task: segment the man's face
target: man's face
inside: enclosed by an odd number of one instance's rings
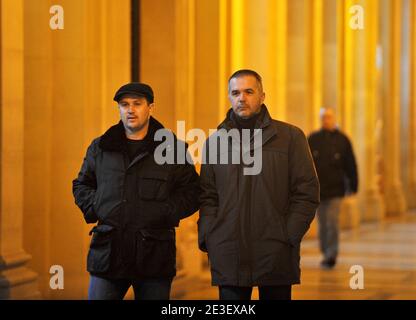
[[[121,99],[118,104],[120,113],[120,117],[123,123],[125,128],[131,132],[138,132],[147,126],[149,122],[150,116],[152,112],[153,103],[149,104],[146,98],[135,95],[124,95]]]
[[[331,131],[335,129],[336,125],[336,121],[335,114],[333,110],[329,108],[322,111],[321,118],[322,127],[323,129]]]
[[[265,94],[254,76],[249,75],[247,76],[241,76],[236,78],[232,78],[229,83],[229,99],[231,103],[233,111],[240,117],[247,119],[260,112],[263,103],[265,98]]]

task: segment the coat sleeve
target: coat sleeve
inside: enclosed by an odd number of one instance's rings
[[[210,226],[212,221],[216,218],[218,209],[219,203],[218,195],[216,187],[215,173],[212,164],[207,163],[203,163],[201,167],[201,188],[202,190],[200,198],[201,206],[199,218],[198,223],[198,244],[201,251],[207,252],[206,241],[206,237]],[[206,159],[209,158],[207,145],[206,143],[203,154],[206,155]]]
[[[289,207],[287,221],[287,229],[290,242],[295,245],[300,243],[303,237],[307,232],[312,221],[314,219],[316,210],[319,204],[319,184],[308,142],[304,134],[300,129],[295,127],[292,134],[291,144],[289,148],[289,182],[290,186]]]
[[[176,165],[173,189],[169,199],[169,204],[171,208],[171,221],[174,226],[178,226],[181,219],[188,217],[195,213],[199,208],[199,198],[200,192],[199,177],[193,164],[185,161],[185,164],[178,164]]]
[[[358,192],[358,178],[357,167],[355,158],[352,146],[350,141],[347,137],[346,139],[347,147],[345,160],[344,164],[344,168],[348,181],[349,192],[354,193]]]
[[[72,189],[76,204],[81,210],[87,223],[94,223],[98,221],[98,217],[94,211],[93,206],[94,199],[97,187],[97,183],[95,171],[95,158],[97,145],[96,141],[92,141],[94,142],[88,147],[86,155],[84,158],[80,171],[77,178],[72,182]]]

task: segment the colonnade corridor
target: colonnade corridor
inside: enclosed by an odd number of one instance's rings
[[[113,99],[120,86],[137,81],[150,85],[154,93],[153,117],[193,148],[195,158],[201,154],[204,141],[224,119],[230,107],[229,78],[236,70],[247,69],[256,71],[262,78],[266,106],[272,118],[296,126],[308,136],[322,128],[322,110],[333,109],[337,127],[349,140],[355,155],[358,175],[358,191],[344,198],[340,212],[341,247],[338,263],[333,270],[321,270],[320,265],[318,222],[314,220],[302,243],[301,260],[302,284],[293,286],[293,299],[416,299],[416,0],[59,0],[0,0],[0,299],[87,300],[91,274],[87,273],[87,263],[92,241],[91,228],[75,201],[72,182],[78,176],[89,146],[120,120],[120,106]],[[176,276],[171,295],[173,299],[218,299],[218,288],[212,287],[207,256],[198,249],[198,212],[181,221],[176,233]],[[82,211],[95,211],[99,221],[118,227],[111,218],[120,214],[129,201],[118,191],[126,184],[110,183],[106,176],[90,192],[90,202]],[[131,225],[141,225],[141,215],[148,217],[145,206],[132,206],[126,212],[139,217]],[[283,172],[270,177],[274,179],[270,199],[279,193]],[[136,265],[138,254],[134,253],[122,262]],[[350,289],[351,278],[356,286],[363,280],[364,289]],[[201,173],[201,161],[194,161],[197,173]],[[242,202],[237,198],[229,207],[234,208]],[[269,164],[261,172],[269,178]],[[336,152],[331,163],[338,162],[340,154]],[[136,191],[133,202],[143,200]],[[131,289],[125,299],[135,298]],[[230,190],[238,183],[230,179]],[[138,245],[133,237],[129,244]],[[140,181],[132,184],[139,189]],[[142,174],[138,165],[136,175]],[[253,298],[259,297],[255,289]],[[108,202],[107,210],[101,209]]]
[[[293,300],[331,300],[335,299],[350,300],[387,300],[414,300],[416,296],[416,227],[416,210],[411,210],[401,217],[388,218],[379,223],[363,223],[360,228],[340,231],[340,254],[336,267],[331,270],[322,270],[319,265],[321,258],[318,239],[306,239],[302,242],[301,261],[302,271],[301,284],[293,287],[292,296]],[[210,285],[210,272],[206,270],[200,277],[189,278],[184,281],[178,280],[173,283],[173,299],[218,299],[218,289]],[[364,288],[351,289],[350,282],[357,284],[356,278],[358,269],[350,268],[357,265],[362,267]],[[258,291],[254,289],[252,299],[258,299]]]

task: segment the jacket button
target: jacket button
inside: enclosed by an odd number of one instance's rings
[[[123,199],[122,202],[126,203],[127,201],[127,199]]]

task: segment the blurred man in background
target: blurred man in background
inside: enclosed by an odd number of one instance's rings
[[[351,143],[346,135],[341,132],[337,127],[334,109],[330,108],[323,108],[321,111],[321,120],[322,126],[320,130],[311,134],[308,138],[320,183],[320,197],[321,201],[317,213],[318,217],[320,248],[324,257],[321,263],[322,268],[329,269],[335,266],[338,253],[339,241],[339,216],[341,200],[347,194],[353,194],[357,192],[358,188],[358,180],[356,163]]]

